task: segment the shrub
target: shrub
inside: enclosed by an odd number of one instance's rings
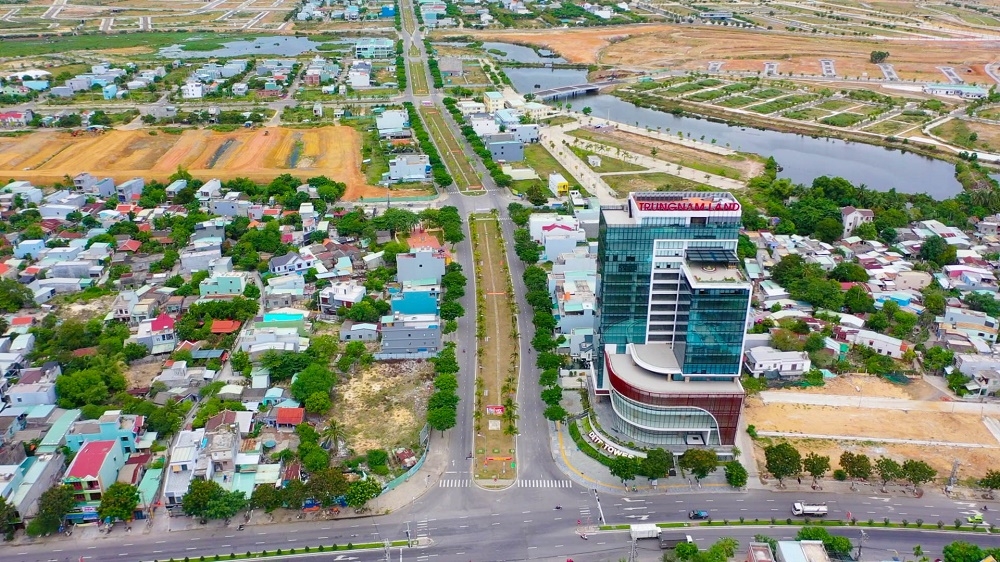
[[[874,524],[874,520],[870,518],[869,518],[867,522],[868,526],[873,526]]]
[[[889,526],[890,522],[889,518],[885,517],[883,521],[884,522],[884,526]]]
[[[908,525],[908,520],[904,519],[901,522],[902,525],[905,529]]]
[[[941,529],[944,527],[944,522],[940,520],[937,522],[937,526],[940,530]]]
[[[916,526],[919,528],[921,528],[924,522],[923,520],[918,518],[915,522]]]
[[[954,525],[955,529],[959,529],[962,525],[962,523],[961,519],[957,518],[954,521]]]
[[[349,542],[346,547],[349,550],[353,549],[353,543]]]
[[[842,482],[847,480],[847,474],[845,470],[841,469],[836,469],[833,473],[834,479]]]
[[[776,518],[772,516],[770,520],[770,521],[773,526],[776,522]]]

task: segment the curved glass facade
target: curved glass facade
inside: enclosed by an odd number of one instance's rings
[[[699,433],[704,436],[708,432],[706,445],[734,445],[744,398],[743,393],[690,393],[657,393],[634,387],[613,372],[610,365],[606,365],[606,373],[612,386],[611,399],[620,423],[618,430],[636,439],[652,443],[673,444],[683,444],[685,435]],[[708,439],[718,440],[709,444]]]

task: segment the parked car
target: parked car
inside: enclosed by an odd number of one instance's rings
[[[708,519],[709,517],[709,512],[702,510],[691,510],[688,515],[689,519],[693,520]]]

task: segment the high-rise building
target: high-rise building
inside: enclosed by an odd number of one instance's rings
[[[622,206],[602,207],[598,258],[600,279],[595,394],[609,396],[616,416],[615,430],[637,441],[667,445],[729,446],[734,443],[745,393],[739,379],[752,286],[740,267],[736,253],[741,216],[741,204],[727,192],[651,192],[631,194]]]

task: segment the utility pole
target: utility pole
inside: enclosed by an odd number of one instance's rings
[[[861,530],[861,537],[859,541],[857,553],[855,557],[856,561],[861,559],[862,548],[864,543],[868,538],[868,534],[863,530]]]
[[[630,545],[629,562],[638,562],[637,545],[637,538],[631,538]]]

